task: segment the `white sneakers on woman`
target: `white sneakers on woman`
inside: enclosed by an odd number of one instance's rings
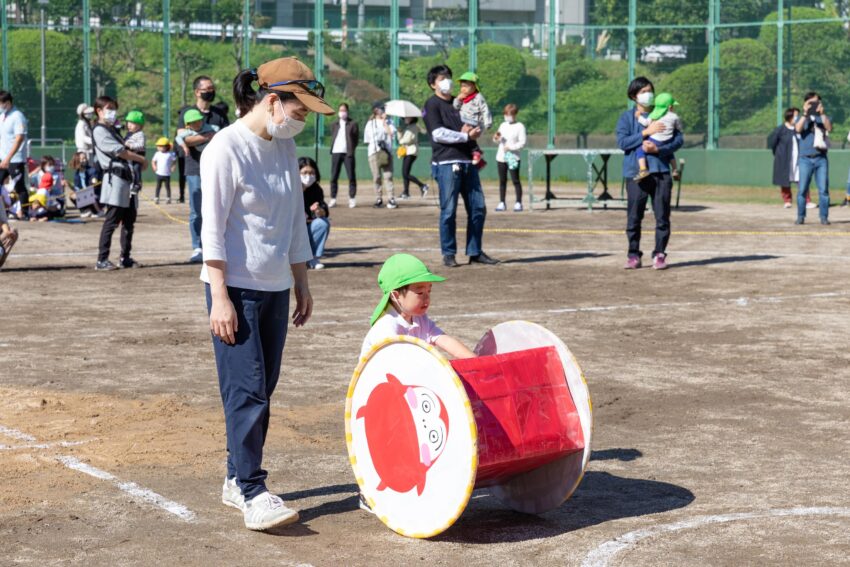
[[[243,512],[245,526],[252,530],[266,530],[296,522],[299,518],[298,512],[287,507],[279,497],[268,492],[261,493],[246,503],[241,491],[235,480],[226,478],[222,490],[222,503],[226,505],[237,509]]]
[[[245,503],[241,490],[236,483],[236,478],[231,479],[225,478],[224,484],[222,490],[222,504],[244,511]]]

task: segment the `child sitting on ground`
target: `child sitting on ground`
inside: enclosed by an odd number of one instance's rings
[[[132,152],[144,157],[146,153],[146,141],[144,133],[142,129],[144,124],[144,114],[140,111],[135,110],[128,113],[125,119],[127,126],[128,133],[125,139],[125,147]],[[141,164],[137,162],[131,162],[131,167],[133,172],[132,191],[137,194],[141,189],[141,175],[142,173]]]
[[[476,73],[466,72],[460,78],[460,92],[453,104],[455,108],[459,110],[463,123],[475,127],[481,128],[482,133],[492,127],[492,116],[488,105],[478,88],[479,79]],[[476,145],[473,154],[473,164],[480,169],[487,164],[482,158],[481,148]]]
[[[414,336],[440,348],[454,358],[471,358],[476,355],[457,339],[445,334],[426,314],[429,306],[432,282],[444,282],[445,278],[432,274],[421,260],[410,254],[395,254],[386,260],[379,273],[378,284],[384,293],[370,320],[371,328],[364,339],[361,350],[361,358],[369,352],[373,345],[387,338],[402,335]]]
[[[642,126],[647,127],[654,122],[660,122],[665,128],[646,139],[658,145],[667,142],[673,137],[676,130],[682,131],[682,123],[677,114],[671,108],[679,104],[670,93],[660,93],[655,99],[655,108],[647,117],[643,117],[639,110],[635,110],[635,116]],[[634,177],[634,181],[639,181],[650,175],[647,164],[646,154],[641,145],[636,151],[639,167],[639,173]],[[678,177],[675,155],[670,160],[671,173],[674,179]]]
[[[157,151],[152,160],[152,167],[155,173],[157,181],[155,192],[155,203],[159,205],[161,188],[164,183],[166,191],[167,204],[171,204],[171,191],[170,180],[176,164],[176,157],[171,151],[171,146],[169,140],[164,137],[160,137],[156,143]]]
[[[212,125],[205,122],[203,114],[198,110],[194,108],[190,108],[185,113],[183,118],[185,127],[179,130],[174,143],[179,146],[185,155],[190,155],[189,147],[185,142],[185,138],[211,132],[216,132],[219,130],[218,126]]]
[[[30,221],[46,221],[59,215],[59,206],[51,195],[51,192],[55,184],[54,174],[56,167],[55,159],[52,156],[44,155],[41,160],[37,191],[30,198]]]

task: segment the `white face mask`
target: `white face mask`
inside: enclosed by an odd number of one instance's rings
[[[453,83],[452,79],[448,78],[444,78],[437,83],[438,88],[442,94],[450,94],[453,87]]]
[[[304,121],[299,121],[287,116],[280,101],[276,101],[281,107],[284,117],[284,121],[279,124],[273,121],[273,114],[270,114],[266,126],[267,131],[273,138],[284,139],[289,139],[294,137],[301,133],[306,125]]]
[[[316,181],[316,176],[312,174],[301,174],[300,176],[303,187],[306,188],[312,186]]]
[[[114,124],[116,120],[117,115],[117,111],[114,109],[104,109],[102,113],[102,117],[104,121],[108,124]]]
[[[338,114],[339,118],[342,120],[347,120],[348,116],[348,112],[344,111],[340,111]]]
[[[653,106],[654,100],[654,92],[642,92],[637,95],[636,99],[637,103],[645,107]]]
[[[53,166],[46,166],[45,168],[45,172],[49,173],[53,173],[55,171],[55,167]]]
[[[513,116],[509,115],[504,115],[504,121],[509,124],[510,124],[514,123],[515,119]]]

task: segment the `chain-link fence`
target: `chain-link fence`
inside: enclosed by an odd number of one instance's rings
[[[670,91],[679,102],[689,146],[712,148],[764,148],[766,135],[780,122],[785,107],[800,106],[804,92],[819,90],[838,132],[846,132],[850,119],[841,96],[850,81],[849,1],[810,2],[785,0],[645,0],[570,2],[562,0],[516,0],[510,10],[487,8],[490,3],[510,5],[502,0],[332,0],[322,3],[303,0],[0,0],[2,23],[2,84],[29,119],[31,139],[73,139],[76,105],[106,93],[118,98],[122,112],[136,108],[146,113],[148,137],[173,134],[179,108],[194,101],[192,79],[207,74],[217,83],[219,100],[234,110],[229,85],[238,70],[278,56],[296,55],[316,70],[332,105],[348,101],[354,120],[365,121],[374,100],[403,97],[421,105],[430,94],[425,76],[432,65],[446,62],[457,73],[475,69],[498,125],[504,104],[517,104],[532,147],[610,147],[614,142],[613,130],[619,113],[630,106],[625,93],[629,80],[638,74],[652,78],[658,91]],[[314,139],[327,146],[329,130],[324,120],[315,120],[301,140]],[[567,23],[566,11],[582,3],[579,23]]]

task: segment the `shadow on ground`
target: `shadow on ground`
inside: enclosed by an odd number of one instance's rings
[[[524,258],[519,258],[502,261],[503,264],[519,264],[545,262],[556,261],[565,261],[576,260],[586,258],[595,258],[609,256],[612,254],[604,253],[576,253],[572,254],[543,256]]]
[[[741,256],[727,256],[682,262],[673,263],[669,264],[669,268],[678,268],[698,266],[703,266],[717,264],[724,264],[742,262],[751,262],[778,259],[780,256],[770,255],[745,255]]]

